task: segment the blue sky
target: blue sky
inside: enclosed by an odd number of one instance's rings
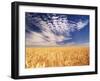
[[[40,13],[26,12],[25,15],[25,25],[26,31],[25,29],[26,33],[26,46],[39,46],[37,45],[42,46],[40,45],[44,46],[48,46],[63,45],[78,45],[76,44],[84,45],[89,44],[89,17],[88,15],[84,15],[70,14],[64,14],[48,13]]]

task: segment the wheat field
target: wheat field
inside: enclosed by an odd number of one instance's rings
[[[36,68],[51,67],[57,67],[72,66],[76,66],[89,65],[89,47],[87,46],[68,46],[64,47],[64,46],[62,47],[26,47],[26,50],[25,61],[26,59],[25,63],[26,61],[25,66],[27,68]]]

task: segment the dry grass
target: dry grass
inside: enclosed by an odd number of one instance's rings
[[[78,66],[85,65],[89,65],[89,47],[85,46],[71,46],[67,47],[32,47],[34,48],[30,47],[27,47],[26,50],[26,68],[33,68],[48,67],[54,67],[69,66]]]

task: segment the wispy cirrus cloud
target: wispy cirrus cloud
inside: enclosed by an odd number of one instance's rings
[[[87,25],[89,21],[88,20],[84,21],[80,20],[77,24],[76,22],[77,26],[78,31],[79,30],[83,28]]]
[[[88,20],[82,21],[84,20],[80,20],[77,22],[68,20],[66,15],[55,15],[57,14],[49,15],[50,14],[40,16],[38,15],[35,16],[34,14],[33,18],[31,14],[27,14],[29,15],[26,15],[26,30],[30,32],[31,33],[26,33],[26,46],[28,46],[41,45],[46,46],[61,45],[63,43],[59,43],[65,40],[69,40],[73,39],[69,36],[71,35],[70,33],[75,31],[76,30],[78,31],[85,27],[88,23]],[[39,32],[37,31],[40,30]]]

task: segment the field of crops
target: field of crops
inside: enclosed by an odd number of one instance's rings
[[[26,63],[25,67],[28,68],[35,68],[50,67],[57,67],[72,66],[76,66],[89,65],[89,47],[87,46],[69,46],[67,47],[26,47],[26,55],[25,57],[26,61],[25,65]]]

